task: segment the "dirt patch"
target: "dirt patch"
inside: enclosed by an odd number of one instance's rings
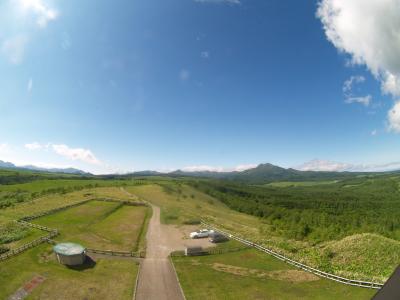
[[[39,285],[43,282],[46,278],[40,275],[36,275],[38,276],[33,277],[30,281],[25,283],[24,286],[19,289],[12,295],[7,299],[9,300],[20,300],[25,298]]]
[[[316,281],[320,279],[319,277],[311,273],[306,272],[298,270],[279,270],[277,271],[272,271],[268,272],[269,276],[274,279],[293,282],[303,282]]]
[[[193,259],[190,261],[191,265],[196,266],[202,265],[202,263],[200,263],[200,261],[196,259]]]
[[[314,281],[319,280],[319,277],[310,273],[298,270],[284,270],[268,271],[264,271],[257,269],[253,269],[223,264],[219,263],[215,263],[210,266],[215,270],[222,272],[228,273],[239,276],[248,276],[260,278],[265,278],[283,281],[294,282],[303,282]]]

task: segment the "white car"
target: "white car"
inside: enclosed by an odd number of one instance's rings
[[[204,238],[209,237],[210,234],[214,232],[213,230],[203,229],[200,230],[196,232],[191,232],[190,234],[190,238],[195,239],[200,238]]]

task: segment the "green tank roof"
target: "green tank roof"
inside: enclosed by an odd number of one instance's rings
[[[82,246],[78,244],[74,243],[62,243],[55,245],[53,248],[54,252],[58,253],[59,254],[69,256],[69,255],[73,255],[82,254],[85,250],[86,249]]]

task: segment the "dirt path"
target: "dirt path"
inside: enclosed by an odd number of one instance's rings
[[[160,224],[160,207],[152,206],[153,210],[153,214],[149,224],[147,235],[147,249],[146,258],[142,261],[140,269],[138,284],[136,295],[136,300],[161,300],[166,299],[177,300],[184,299],[179,283],[168,256],[171,251],[182,248],[182,234],[177,228],[170,226]]]

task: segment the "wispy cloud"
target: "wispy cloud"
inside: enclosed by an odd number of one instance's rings
[[[1,47],[1,51],[7,58],[12,64],[16,64],[17,65],[21,63],[23,61],[25,53],[25,49],[28,42],[28,38],[26,36],[22,35],[18,35],[4,40]]]
[[[343,87],[342,89],[345,94],[350,93],[352,90],[353,84],[357,83],[361,83],[365,81],[365,77],[360,75],[355,75],[357,76],[352,76],[344,82]]]
[[[188,71],[189,70],[184,69],[180,70],[179,75],[179,77],[181,81],[187,81],[190,77],[190,72]]]
[[[372,96],[370,95],[366,95],[368,96],[358,97],[348,97],[345,99],[345,103],[349,104],[353,103],[357,103],[361,104],[365,106],[369,106],[370,105],[372,100]]]
[[[31,143],[28,143],[24,145],[25,148],[32,151],[37,150],[39,150],[45,148],[45,146],[40,144],[41,143],[35,142]]]
[[[352,172],[376,172],[391,171],[400,169],[400,162],[393,162],[381,164],[357,164],[337,162],[326,160],[322,160],[316,159],[305,163],[295,168],[295,169],[303,171],[334,171],[341,172],[345,171]]]
[[[32,93],[31,92],[33,88],[33,80],[31,77],[28,81],[27,88],[28,93]]]
[[[62,156],[71,160],[78,160],[87,163],[91,164],[98,165],[102,164],[96,157],[92,152],[91,150],[82,148],[71,148],[68,146],[64,144],[52,144],[52,148],[57,154]]]
[[[207,171],[214,172],[227,172],[238,171],[238,172],[253,168],[254,168],[258,165],[256,164],[243,164],[233,167],[211,166],[209,165],[197,165],[189,166],[182,168],[183,171],[190,172],[203,172]]]
[[[363,83],[365,81],[365,77],[358,75],[356,76],[352,76],[347,80],[343,83],[343,87],[342,88],[344,95],[345,99],[345,103],[349,104],[353,103],[357,103],[361,104],[365,106],[369,106],[370,105],[372,101],[372,97],[371,95],[361,96],[355,96],[353,92],[353,88],[355,84]]]
[[[49,22],[54,20],[57,18],[59,14],[57,10],[46,5],[44,1],[40,0],[16,0],[17,2],[24,11],[33,13],[36,17],[36,23],[42,28],[46,27],[48,23]]]
[[[54,144],[52,143],[42,144],[38,142],[31,142],[33,143],[28,143],[24,145],[25,148],[31,151],[43,150],[48,151],[52,150],[57,154],[61,156],[70,160],[77,161],[81,161],[89,164],[101,166],[100,165],[106,166],[93,154],[92,150],[81,148],[73,148],[68,146],[64,144]]]
[[[0,143],[0,154],[6,154],[10,153],[11,149],[10,145],[7,143]]]
[[[371,131],[371,135],[374,136],[378,134],[378,131],[375,129]]]
[[[72,45],[70,37],[68,33],[64,32],[62,36],[62,40],[61,45],[62,49],[66,51],[70,49],[71,45]]]
[[[221,4],[232,4],[237,5],[241,4],[241,1],[239,0],[194,0],[194,2],[202,3],[206,3]]]
[[[207,59],[211,56],[210,55],[209,51],[202,51],[200,54],[201,58]]]

